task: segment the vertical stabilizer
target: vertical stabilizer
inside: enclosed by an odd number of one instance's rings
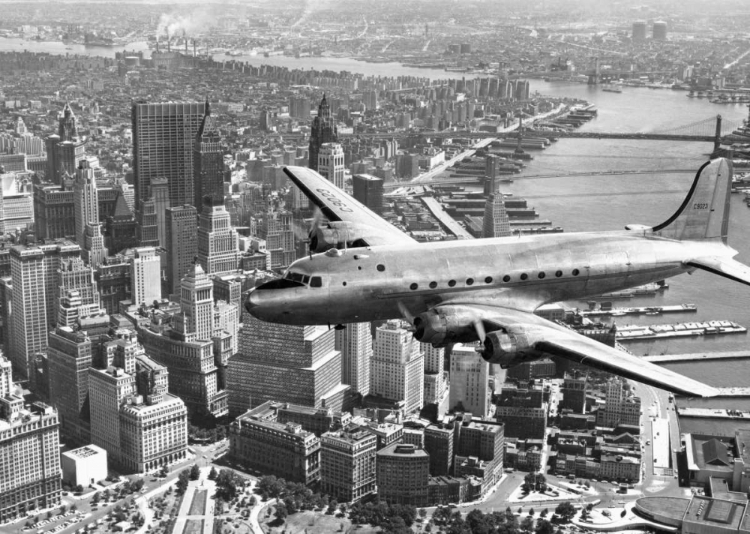
[[[731,162],[723,157],[706,163],[700,168],[686,197],[677,211],[667,220],[653,228],[654,233],[663,237],[681,240],[716,240],[720,239],[726,244],[728,232],[728,228],[732,174]]]

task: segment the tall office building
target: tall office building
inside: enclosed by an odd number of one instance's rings
[[[586,397],[586,378],[574,378],[566,375],[562,386],[561,391],[563,397],[559,404],[559,411],[567,409],[577,414],[581,414],[585,413]]]
[[[266,248],[267,254],[270,260],[268,263],[268,269],[281,269],[286,267],[296,260],[296,254],[294,236],[294,221],[293,214],[289,211],[281,210],[279,211],[267,211],[262,215],[258,225],[258,237],[266,241]]]
[[[193,204],[200,212],[205,202],[209,206],[224,204],[224,172],[223,151],[221,145],[221,140],[214,115],[211,115],[209,103],[205,102],[205,112],[195,139],[193,160],[194,166],[194,200]]]
[[[494,191],[487,196],[485,206],[482,235],[483,238],[490,238],[510,236],[511,232],[509,217],[505,206],[503,194],[498,191]]]
[[[29,406],[25,405],[20,386],[16,387],[12,381],[11,363],[0,354],[0,459],[0,525],[36,509],[52,508],[60,504],[61,488],[59,449],[59,427],[57,411],[41,402]]]
[[[75,232],[76,240],[79,245],[83,246],[86,227],[87,224],[98,224],[99,222],[97,186],[94,171],[90,166],[88,160],[81,160],[77,169],[75,178],[73,182],[73,190],[75,217]]]
[[[423,346],[425,356],[424,387],[424,404],[434,404],[438,405],[438,415],[449,408],[444,401],[448,400],[448,386],[447,373],[444,369],[445,348],[436,348],[429,344]]]
[[[454,443],[456,440],[456,432],[455,423],[451,423],[447,425],[441,423],[428,425],[424,430],[424,448],[429,454],[430,475],[435,476],[447,476],[452,475],[453,471],[454,453]]]
[[[190,204],[166,209],[166,234],[167,266],[166,271],[168,294],[175,295],[179,293],[180,286],[182,277],[187,273],[197,254],[197,211],[195,207]]]
[[[179,398],[168,393],[168,369],[149,359],[137,341],[135,333],[127,330],[119,330],[116,339],[106,345],[109,364],[106,369],[89,369],[89,386],[92,442],[106,450],[111,462],[127,472],[143,472],[184,460],[187,456],[187,411],[184,404]]]
[[[653,39],[656,40],[662,40],[662,41],[667,39],[668,30],[668,26],[666,22],[662,21],[655,21],[653,24]]]
[[[228,360],[237,352],[238,323],[236,305],[223,302],[214,304],[213,283],[198,263],[194,263],[182,279],[180,293],[180,312],[173,315],[170,322],[155,316],[150,325],[139,330],[140,338],[148,354],[155,360],[169,369],[172,376],[170,392],[181,398],[192,415],[214,417],[226,415],[228,408],[228,394],[226,382]]]
[[[74,176],[79,163],[85,156],[85,147],[78,134],[77,119],[67,102],[62,112],[58,114],[58,133],[45,138],[45,146],[47,157],[45,176],[46,181],[60,186],[65,178]]]
[[[384,179],[367,174],[358,174],[353,176],[353,194],[354,198],[376,213],[381,214],[383,210],[383,191]]]
[[[320,174],[337,187],[344,190],[345,160],[343,149],[341,145],[337,143],[324,143],[320,145],[318,156],[318,163],[317,170]]]
[[[72,292],[76,292],[81,306],[91,306],[93,310],[98,311],[100,306],[100,296],[94,274],[94,268],[89,265],[85,265],[83,261],[80,257],[74,256],[61,259],[59,266],[56,272],[56,278],[57,282],[55,300],[54,304],[58,311],[55,324],[61,326],[68,325],[65,321],[60,321],[60,299],[67,296]]]
[[[18,245],[11,248],[10,257],[12,282],[14,290],[12,294],[11,335],[13,339],[13,351],[10,358],[15,370],[21,377],[31,379],[34,387],[30,364],[33,356],[47,347],[47,334],[50,326],[56,324],[57,315],[58,273],[62,260],[80,256],[80,249],[78,245],[65,240],[35,245]]]
[[[458,442],[455,461],[455,476],[465,475],[476,476],[482,481],[482,491],[483,495],[501,479],[504,459],[505,431],[504,425],[492,422],[478,421],[472,421],[470,417],[464,417],[460,424]]]
[[[632,40],[635,42],[643,42],[646,38],[647,30],[647,26],[646,22],[642,21],[635,21],[632,26]]]
[[[155,198],[153,197],[147,200],[140,200],[138,209],[136,212],[136,239],[139,247],[159,247],[161,244],[159,238],[160,229]]]
[[[270,400],[316,407],[326,407],[338,412],[348,409],[349,386],[341,384],[341,353],[335,349],[335,330],[322,326],[298,326],[267,323],[245,314],[243,318],[243,327],[240,332],[239,353],[230,359],[227,377],[230,394],[230,417]]]
[[[325,143],[337,143],[338,141],[336,121],[332,115],[325,94],[320,103],[317,116],[313,120],[311,127],[310,141],[309,146],[309,155],[308,166],[314,170],[318,171],[318,158],[321,145]]]
[[[108,255],[108,251],[104,243],[104,237],[102,234],[102,225],[98,223],[94,224],[90,223],[86,225],[84,236],[84,240],[81,253],[84,260],[95,269],[99,267],[105,260]]]
[[[491,396],[489,390],[489,365],[476,350],[475,346],[471,345],[455,344],[452,349],[450,359],[450,396],[449,407],[458,411],[469,412],[480,419],[488,416],[490,411]]]
[[[357,393],[363,396],[369,395],[370,385],[370,369],[373,352],[371,328],[371,323],[354,323],[345,325],[344,329],[335,331],[335,349],[341,352],[342,364],[342,383],[350,385],[352,393]]]
[[[199,216],[197,238],[197,259],[207,274],[214,275],[229,273],[238,270],[240,254],[238,234],[231,224],[231,216],[222,203],[218,205],[205,206]]]
[[[390,321],[377,329],[373,349],[370,394],[379,396],[392,401],[403,401],[405,414],[420,410],[423,404],[423,389],[424,355],[420,344],[404,326],[400,320]]]
[[[617,425],[622,424],[638,426],[640,424],[641,408],[641,399],[632,395],[625,387],[625,382],[623,378],[616,377],[611,379],[607,382],[606,393],[606,402],[605,406],[597,411],[597,425],[611,428],[615,428]]]
[[[206,104],[195,102],[175,102],[157,103],[137,102],[132,105],[133,159],[136,206],[141,201],[149,200],[152,194],[151,187],[154,178],[167,178],[169,192],[169,202],[171,206],[180,206],[194,203],[194,163],[193,159],[196,136],[206,111]]]
[[[48,362],[50,378],[50,403],[58,410],[62,435],[71,442],[77,444],[91,443],[89,412],[89,369],[93,364],[92,340],[83,332],[74,330],[70,327],[64,325],[49,333]]]
[[[135,249],[134,257],[130,259],[131,281],[131,300],[133,305],[138,306],[142,304],[151,305],[155,300],[161,300],[161,277],[160,258],[153,247],[144,247]]]
[[[320,464],[320,474],[321,490],[342,502],[356,502],[367,495],[376,491],[376,467],[377,437],[372,433],[362,428],[355,427],[350,429],[326,432],[321,437]]]

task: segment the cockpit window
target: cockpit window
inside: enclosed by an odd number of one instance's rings
[[[308,275],[304,275],[302,278],[302,282],[307,285],[308,284],[310,280],[310,276]]]
[[[310,281],[310,287],[314,288],[318,288],[322,287],[322,278],[319,276],[313,276]]]

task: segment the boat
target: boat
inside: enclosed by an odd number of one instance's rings
[[[602,89],[602,91],[607,92],[618,93],[622,93],[622,89],[614,85],[610,84],[609,85],[605,85]]]

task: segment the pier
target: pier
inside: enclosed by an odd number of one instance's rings
[[[642,359],[656,364],[665,363],[669,363],[686,362],[700,360],[712,360],[735,359],[741,359],[750,358],[750,351],[729,351],[725,352],[690,353],[679,354],[647,356]]]
[[[419,197],[422,202],[439,222],[443,229],[461,239],[473,239],[473,236],[447,213],[445,211],[440,203],[433,197],[423,197]]]
[[[715,335],[738,334],[747,332],[746,328],[734,322],[717,320],[717,321],[683,323],[673,324],[651,325],[644,326],[634,325],[617,326],[616,340],[620,342],[660,339],[679,337],[693,337]]]
[[[624,308],[596,309],[579,311],[579,314],[584,317],[611,316],[640,315],[658,315],[670,313],[684,313],[697,312],[697,306],[694,304],[683,304],[681,305],[658,306],[650,307],[634,307]]]

